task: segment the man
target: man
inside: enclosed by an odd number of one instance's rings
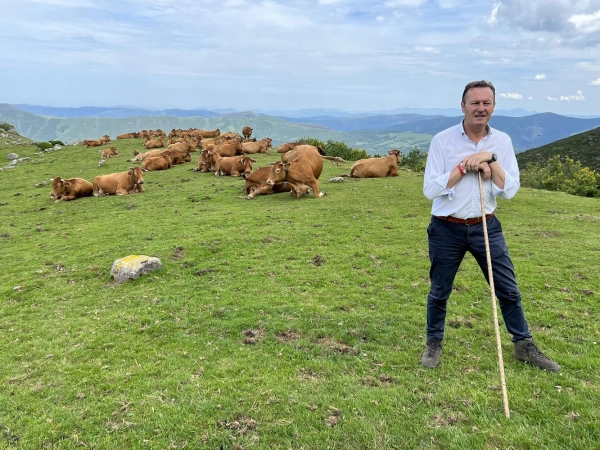
[[[463,93],[461,105],[464,117],[461,123],[435,135],[431,143],[424,176],[424,194],[428,199],[433,200],[431,221],[427,229],[429,246],[431,288],[427,300],[427,342],[421,361],[425,367],[434,368],[439,365],[442,349],[447,302],[451,292],[456,274],[467,250],[475,257],[485,277],[489,281],[478,179],[478,173],[482,172],[486,219],[495,290],[507,330],[512,334],[515,347],[514,358],[545,370],[559,372],[560,366],[540,352],[534,343],[525,318],[513,266],[504,238],[500,221],[495,215],[496,197],[511,199],[520,187],[518,166],[510,138],[504,133],[492,128],[488,124],[495,107],[495,89],[491,82],[483,80],[467,84]]]

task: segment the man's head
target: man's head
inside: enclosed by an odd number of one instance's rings
[[[465,128],[487,126],[495,107],[495,88],[491,82],[484,80],[471,82],[467,84],[463,92],[461,107],[465,116],[464,123]]]

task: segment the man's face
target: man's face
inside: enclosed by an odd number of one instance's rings
[[[485,126],[491,118],[495,106],[494,99],[494,95],[492,89],[488,87],[476,87],[467,91],[465,98],[465,102],[461,104],[463,112],[465,116],[465,126]]]

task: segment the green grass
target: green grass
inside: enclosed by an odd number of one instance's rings
[[[594,449],[599,439],[600,365],[598,314],[600,204],[597,200],[523,188],[511,202],[500,201],[498,211],[516,267],[528,321],[540,348],[564,367],[559,374],[544,372],[513,361],[510,338],[501,324],[511,419],[503,416],[489,292],[472,256],[464,261],[450,301],[442,366],[428,371],[419,364],[424,341],[428,269],[426,230],[431,204],[422,195],[422,174],[403,171],[395,178],[327,183],[329,178],[349,170],[326,163],[320,182],[326,197],[293,199],[287,194],[261,196],[252,201],[241,199],[243,180],[190,172],[198,160],[166,171],[146,173],[146,193],[120,197],[87,198],[55,204],[49,199],[51,177],[92,177],[128,168],[126,159],[141,140],[113,141],[121,155],[98,168],[99,150],[76,146],[41,155],[32,147],[16,151],[33,159],[0,174],[0,243],[2,247],[0,270],[0,447],[9,449],[66,448],[143,448],[446,449],[453,448]],[[135,253],[161,258],[164,269],[120,285],[108,277],[113,260]],[[278,155],[258,155],[257,168],[277,159]],[[0,158],[15,149],[2,148]]]

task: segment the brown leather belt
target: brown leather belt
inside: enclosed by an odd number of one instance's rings
[[[452,216],[434,216],[441,220],[444,220],[449,222],[458,223],[465,225],[474,225],[479,223],[482,222],[482,217],[479,217],[464,219],[457,218]],[[494,212],[490,213],[485,216],[487,222],[494,214]]]

